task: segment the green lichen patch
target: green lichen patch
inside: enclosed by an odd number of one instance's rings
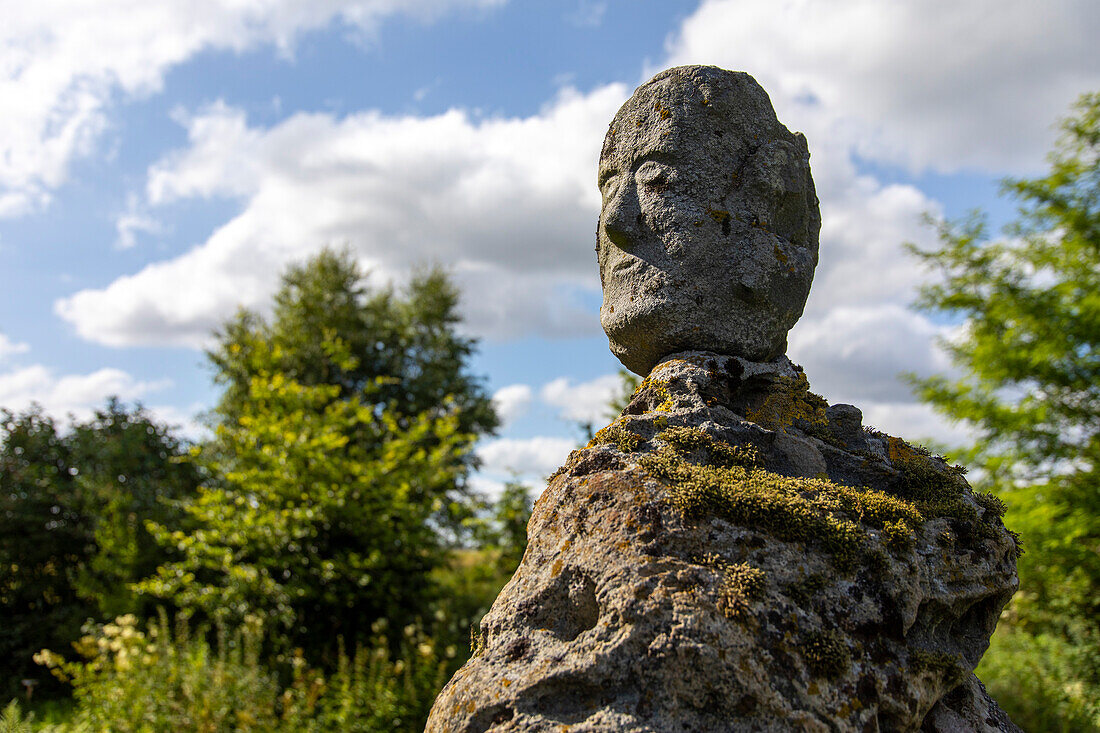
[[[645,378],[637,388],[632,396],[632,400],[642,394],[648,392],[652,394],[655,399],[651,399],[650,402],[655,404],[650,411],[662,412],[669,411],[674,407],[667,381],[663,381],[655,378],[652,375]]]
[[[786,595],[796,602],[800,607],[805,608],[829,585],[830,581],[826,576],[820,573],[813,573],[786,587]]]
[[[600,444],[608,444],[616,446],[622,453],[633,453],[637,451],[643,441],[641,436],[627,429],[617,421],[597,432],[587,447],[591,447]]]
[[[661,444],[657,451],[645,454],[639,462],[651,475],[670,486],[669,501],[688,519],[716,517],[745,526],[766,530],[783,540],[814,543],[826,549],[841,567],[851,567],[858,559],[870,557],[877,549],[868,529],[883,531],[889,522],[895,531],[911,534],[924,518],[912,504],[880,491],[842,486],[829,480],[782,476],[760,467],[755,452],[749,448],[730,446],[697,429],[673,428],[655,436]]]
[[[910,650],[909,660],[912,667],[919,672],[924,672],[942,676],[946,679],[949,686],[953,687],[963,682],[969,674],[970,670],[959,656],[944,652],[936,652],[920,649]]]
[[[738,563],[726,567],[718,586],[718,606],[725,616],[731,619],[742,618],[750,608],[750,603],[760,598],[765,588],[766,576],[764,571],[745,563]]]
[[[850,653],[841,635],[836,630],[828,629],[806,633],[801,648],[802,656],[810,670],[816,675],[827,678],[837,678],[848,669],[851,663]]]
[[[967,485],[962,476],[965,469],[958,466],[947,466],[919,446],[913,446],[895,437],[886,436],[888,457],[900,475],[892,491],[901,498],[910,501],[928,518],[950,518],[962,538],[988,539],[996,537],[1000,530],[1001,502],[990,495],[973,495],[976,503],[985,510],[980,517],[972,503],[966,501]]]
[[[827,436],[826,427],[828,423],[825,412],[828,403],[824,398],[809,391],[809,383],[804,373],[799,372],[797,378],[779,377],[760,404],[746,410],[746,417],[761,426],[773,430],[784,430],[789,427],[794,426],[816,437]]]

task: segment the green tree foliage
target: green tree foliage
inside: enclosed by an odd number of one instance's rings
[[[76,424],[66,438],[88,512],[94,519],[94,554],[75,578],[78,592],[84,597],[95,602],[99,616],[110,617],[133,611],[143,615],[152,612],[147,600],[136,595],[131,588],[132,584],[151,575],[167,558],[165,551],[154,539],[145,526],[150,520],[175,529],[185,516],[178,502],[194,495],[202,478],[194,462],[186,460],[187,447],[163,425],[155,422],[140,406],[128,411],[117,399],[110,399],[104,409],[98,410],[90,421]]]
[[[1009,507],[1005,523],[1021,533],[1027,553],[1019,561],[1021,588],[1007,618],[1015,629],[1014,648],[1030,648],[1038,654],[1051,643],[1039,641],[1054,635],[1081,652],[1068,661],[1073,684],[1087,691],[1084,698],[1100,699],[1100,93],[1082,96],[1050,158],[1050,173],[1042,178],[1006,181],[1004,191],[1020,200],[1019,217],[999,241],[990,241],[980,216],[959,225],[940,224],[940,249],[913,252],[938,271],[939,279],[921,289],[920,307],[966,318],[963,333],[944,346],[963,376],[956,380],[943,376],[915,380],[920,396],[952,419],[970,422],[981,435],[964,459],[982,470],[981,484],[997,492]],[[1100,725],[1100,710],[1093,708],[1094,725]]]
[[[184,533],[153,525],[160,542],[181,554],[141,586],[149,594],[233,623],[257,613],[317,660],[332,662],[337,638],[360,642],[373,621],[384,617],[396,629],[427,613],[437,590],[431,572],[445,563],[457,529],[474,508],[464,487],[476,434],[496,424],[490,402],[464,367],[473,343],[454,334],[456,293],[438,271],[415,280],[404,298],[388,290],[372,296],[364,291],[360,272],[348,255],[326,252],[284,276],[271,321],[245,311],[227,327],[211,357],[227,390],[215,413],[216,438],[197,454],[213,478],[187,508],[192,527]]]
[[[527,545],[527,528],[532,512],[532,501],[530,489],[525,485],[517,481],[509,481],[505,485],[499,498],[493,508],[494,534],[486,544],[500,551],[500,563],[508,569],[509,576],[517,567],[525,552]]]
[[[641,377],[625,369],[620,368],[618,372],[621,381],[618,391],[613,394],[608,404],[605,414],[609,421],[616,420],[630,402],[642,381]]]
[[[219,423],[233,423],[245,408],[254,378],[262,373],[279,373],[303,386],[338,385],[340,399],[349,399],[369,388],[373,402],[385,406],[401,425],[445,404],[457,418],[460,432],[475,435],[491,432],[499,424],[490,400],[467,367],[476,342],[456,334],[458,292],[441,270],[433,269],[415,275],[403,294],[386,287],[369,293],[363,274],[348,253],[325,250],[308,262],[289,268],[275,297],[272,318],[266,319],[254,311],[243,310],[218,333],[218,345],[207,354],[215,369],[215,381],[226,388],[212,417]],[[335,359],[330,351],[333,338],[341,340],[353,360]]]
[[[78,632],[86,617],[133,609],[137,602],[128,585],[146,576],[165,557],[144,528],[143,520],[154,519],[174,528],[182,513],[167,501],[188,496],[196,489],[199,479],[192,465],[178,461],[185,448],[139,406],[130,410],[113,399],[90,419],[64,431],[37,407],[18,415],[0,411],[0,618],[0,678],[7,689],[18,684],[18,679],[35,676],[31,655],[45,646],[64,647]]]
[[[76,636],[91,605],[78,596],[73,580],[76,571],[87,564],[94,553],[93,522],[85,510],[85,503],[71,458],[71,448],[60,434],[54,421],[36,408],[17,416],[5,410],[0,417],[0,600],[0,675],[2,691],[15,695],[21,678],[35,676],[32,655],[45,645],[65,644]]]
[[[440,644],[462,650],[453,660],[454,667],[466,660],[472,631],[479,623],[505,584],[510,580],[525,552],[527,544],[527,527],[532,511],[532,497],[530,488],[515,480],[506,483],[499,497],[491,504],[486,504],[471,521],[474,546],[455,548],[448,556],[447,563],[436,571],[434,579],[441,589],[435,615],[438,620],[434,630]]]

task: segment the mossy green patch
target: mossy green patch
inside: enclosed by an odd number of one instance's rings
[[[813,573],[788,586],[786,590],[787,595],[801,607],[806,608],[829,584],[829,579],[821,573]]]
[[[918,446],[913,446],[895,437],[886,436],[888,456],[892,464],[900,473],[893,491],[902,498],[911,501],[925,516],[950,518],[962,537],[993,538],[998,534],[1002,503],[990,495],[974,495],[976,503],[986,510],[980,518],[973,505],[965,500],[967,484],[962,475],[966,470],[959,466],[948,466],[930,455],[928,451]]]
[[[947,681],[949,686],[953,687],[963,682],[969,674],[970,670],[959,656],[944,652],[935,652],[919,649],[910,651],[909,659],[912,667],[918,671],[942,675]]]
[[[477,624],[473,624],[470,629],[470,643],[471,657],[476,657],[484,651],[485,647],[485,641],[483,633]]]
[[[622,426],[619,422],[615,422],[597,432],[587,447],[591,447],[598,444],[610,444],[615,446],[624,453],[631,453],[636,452],[643,441],[642,437]]]
[[[999,518],[1003,517],[1007,510],[1007,507],[1001,499],[992,493],[978,491],[974,493],[974,499],[985,511],[987,516]]]
[[[850,653],[840,633],[832,629],[809,632],[804,638],[801,649],[802,655],[811,671],[820,677],[837,678],[847,670],[851,663]]]
[[[826,427],[828,423],[825,412],[828,403],[824,398],[809,391],[809,383],[804,373],[799,372],[796,378],[780,377],[761,403],[747,410],[746,418],[770,430],[783,430],[791,426],[795,426],[812,435],[827,434]]]
[[[851,567],[859,558],[869,556],[875,548],[867,527],[883,531],[889,522],[897,530],[911,532],[924,518],[912,504],[880,491],[842,486],[828,480],[783,476],[760,468],[755,450],[733,446],[714,439],[702,430],[690,428],[672,428],[657,435],[659,449],[643,456],[639,462],[650,474],[670,486],[669,501],[688,518],[718,517],[738,524],[767,530],[781,539],[819,544],[827,550],[841,567]]]
[[[760,598],[765,586],[766,576],[764,571],[745,563],[739,563],[726,566],[718,586],[718,606],[725,616],[732,619],[742,618],[749,609],[751,602]]]

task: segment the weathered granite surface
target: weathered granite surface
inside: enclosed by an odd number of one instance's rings
[[[972,675],[999,614],[1017,586],[1015,537],[1001,524],[998,500],[972,492],[958,470],[902,441],[862,427],[858,409],[826,403],[808,391],[805,376],[783,356],[765,364],[704,352],[690,352],[667,358],[647,378],[624,413],[586,448],[575,451],[539,499],[529,526],[530,544],[521,565],[481,623],[478,650],[439,695],[426,729],[433,732],[532,731],[1017,731]]]
[[[805,137],[789,131],[777,118],[766,93],[750,75],[709,66],[684,66],[666,70],[638,88],[613,119],[603,145],[597,176],[603,199],[596,246],[604,295],[600,318],[613,352],[627,368],[643,376],[665,355],[689,349],[703,349],[764,362],[785,353],[787,332],[802,314],[818,257],[819,212]]]

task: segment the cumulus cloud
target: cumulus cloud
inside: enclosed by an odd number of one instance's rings
[[[21,342],[14,342],[6,335],[0,332],[0,361],[3,361],[14,355],[29,352],[29,345]]]
[[[152,393],[168,388],[171,384],[170,380],[142,381],[119,369],[105,368],[86,374],[59,375],[43,365],[33,365],[0,373],[0,406],[16,412],[26,409],[36,402],[49,414],[62,418],[70,414],[79,419],[86,418],[110,396],[116,396],[125,401],[140,400]]]
[[[490,475],[514,475],[524,479],[543,479],[562,465],[570,452],[577,447],[576,441],[567,438],[540,436],[528,439],[515,439],[503,438],[485,442],[478,446],[477,453],[482,462],[482,473]]]
[[[299,35],[338,22],[367,39],[385,16],[402,14],[428,20],[455,8],[483,8],[501,4],[506,0],[323,0],[305,3],[294,0],[247,0],[231,3],[208,0],[168,0],[148,3],[141,0],[102,0],[92,3],[29,2],[6,8],[0,30],[0,217],[19,215],[46,205],[52,190],[65,181],[73,159],[89,154],[110,124],[110,105],[119,99],[158,92],[169,69],[206,50],[242,51],[268,43],[289,54]]]
[[[116,218],[116,228],[117,236],[114,248],[122,250],[131,249],[137,245],[137,233],[142,232],[149,234],[159,234],[164,230],[158,221],[141,210],[141,206],[137,196],[132,195],[128,197],[127,209]]]
[[[533,398],[533,392],[530,386],[523,384],[514,384],[499,389],[492,395],[492,403],[501,421],[505,427],[528,411]]]
[[[869,307],[841,306],[828,310],[821,318],[805,320],[791,333],[788,352],[792,359],[804,366],[815,387],[833,401],[849,402],[860,401],[904,402],[913,400],[910,389],[898,375],[910,371],[923,376],[952,371],[948,357],[934,344],[937,338],[947,335],[947,328],[936,326],[924,317],[898,305],[889,304]]]
[[[621,387],[622,381],[618,374],[608,374],[586,382],[575,383],[567,377],[558,378],[546,384],[540,391],[540,396],[545,403],[557,408],[562,419],[595,424],[599,426],[608,421],[608,403]]]
[[[1090,0],[1053,0],[1041,4],[1020,0],[979,0],[963,3],[940,0],[899,2],[784,0],[708,0],[686,20],[669,45],[669,63],[709,63],[750,72],[769,91],[782,120],[804,130],[840,136],[863,156],[913,167],[952,171],[969,166],[997,173],[1032,171],[1052,142],[1051,122],[1081,93],[1100,86],[1100,46],[1095,41],[1095,29],[1100,26],[1100,5]]]
[[[528,117],[476,119],[458,109],[431,117],[389,117],[369,110],[340,119],[329,114],[297,114],[268,129],[249,126],[243,112],[219,103],[181,120],[188,129],[189,147],[166,156],[148,174],[147,198],[152,204],[167,205],[182,199],[217,196],[241,199],[243,211],[213,232],[205,242],[175,259],[154,263],[101,289],[84,290],[58,302],[55,309],[85,338],[109,345],[202,345],[211,330],[241,305],[257,306],[271,295],[281,269],[326,245],[346,243],[378,279],[402,279],[414,263],[433,262],[449,266],[463,292],[467,327],[477,335],[505,338],[517,335],[572,336],[597,329],[597,320],[582,299],[598,287],[590,241],[600,202],[593,171],[604,129],[627,92],[623,85],[609,85],[583,95],[567,89],[539,113]]]
[[[863,423],[893,435],[902,436],[911,441],[923,442],[930,441],[946,447],[959,447],[971,444],[978,438],[978,434],[966,424],[949,421],[926,404],[907,402],[878,402],[861,405],[864,414]]]

